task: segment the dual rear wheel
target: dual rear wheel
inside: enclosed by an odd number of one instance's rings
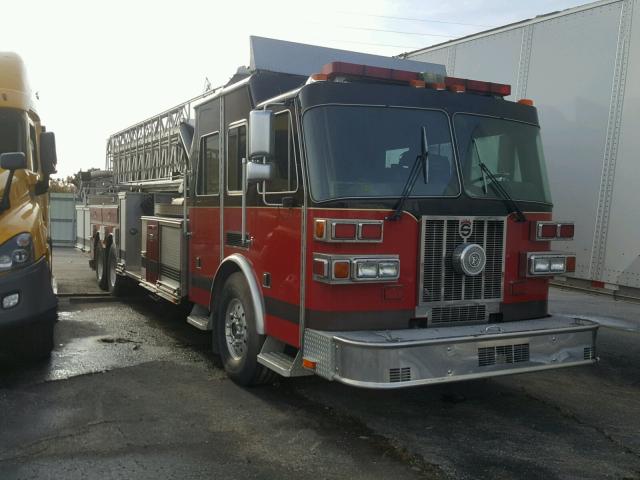
[[[102,247],[101,243],[97,241],[95,252],[95,265],[96,277],[99,287],[103,290],[108,291],[115,296],[119,296],[124,293],[126,278],[117,274],[116,268],[118,259],[115,245],[112,242],[106,249]]]

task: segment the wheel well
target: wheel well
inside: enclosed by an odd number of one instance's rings
[[[237,272],[241,272],[240,267],[236,263],[232,262],[224,262],[220,267],[217,273],[212,286],[211,295],[211,300],[210,311],[215,315],[217,307],[216,300],[219,296],[226,281],[232,274]]]
[[[256,280],[252,266],[247,259],[242,256],[237,254],[233,254],[224,261],[220,266],[215,276],[211,291],[211,301],[210,310],[213,314],[213,326],[215,329],[215,313],[217,305],[216,300],[220,295],[222,289],[227,279],[235,272],[241,272],[249,289],[254,304],[254,308],[256,316],[256,327],[259,334],[265,334],[265,324],[264,319],[265,315],[262,294]]]

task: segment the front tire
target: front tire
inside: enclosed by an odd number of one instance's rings
[[[215,338],[222,363],[229,377],[236,383],[243,386],[262,384],[272,382],[276,374],[258,363],[257,357],[265,340],[265,336],[257,334],[255,319],[255,311],[249,289],[242,273],[236,272],[228,278],[221,292],[216,318]]]
[[[102,290],[108,290],[106,267],[105,251],[100,242],[97,242],[95,252],[95,265],[96,277],[98,285]]]

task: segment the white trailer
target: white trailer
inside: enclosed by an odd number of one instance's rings
[[[512,99],[532,98],[539,111],[544,147],[548,163],[555,219],[576,221],[575,240],[555,243],[553,250],[570,251],[577,253],[576,274],[567,280],[577,286],[608,289],[622,295],[640,297],[640,6],[636,0],[603,0],[578,7],[545,15],[401,55],[409,59],[446,64],[447,75],[512,84]]]

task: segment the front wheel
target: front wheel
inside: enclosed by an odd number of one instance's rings
[[[255,321],[255,312],[250,292],[243,275],[239,272],[231,275],[227,280],[222,290],[217,310],[215,336],[214,341],[217,345],[221,360],[226,372],[233,381],[244,386],[261,384],[272,382],[276,374],[258,363],[257,357],[266,338],[257,333]]]

